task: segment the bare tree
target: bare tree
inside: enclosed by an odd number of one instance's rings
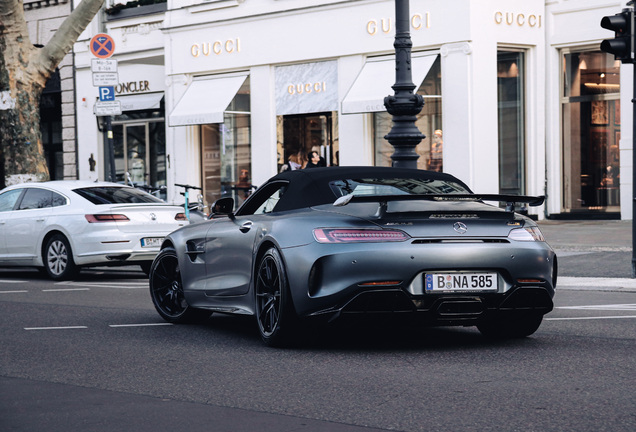
[[[0,0],[0,160],[0,188],[4,187],[11,178],[17,175],[25,175],[34,180],[48,180],[49,176],[42,144],[39,109],[40,97],[48,79],[54,73],[56,68],[100,9],[105,0],[82,0],[62,24],[45,47],[35,47],[30,39],[24,13],[23,0]]]

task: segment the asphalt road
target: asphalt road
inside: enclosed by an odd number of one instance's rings
[[[556,307],[532,338],[502,342],[487,341],[473,328],[415,329],[397,325],[335,328],[311,335],[298,349],[279,350],[263,347],[251,320],[215,315],[206,323],[192,326],[166,325],[153,310],[147,291],[147,280],[138,272],[85,272],[80,280],[69,283],[51,283],[35,273],[0,271],[0,430],[5,431],[234,431],[364,431],[387,430],[410,431],[636,431],[636,391],[633,384],[636,373],[636,292],[562,290],[557,294]]]

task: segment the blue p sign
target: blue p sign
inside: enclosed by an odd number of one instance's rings
[[[107,86],[103,87],[99,87],[99,100],[102,101],[114,101],[115,99],[115,93],[114,86]]]

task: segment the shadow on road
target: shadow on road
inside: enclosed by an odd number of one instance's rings
[[[72,280],[75,281],[118,280],[119,279],[148,279],[147,275],[141,271],[140,267],[135,265],[130,266],[116,267],[92,267],[82,268],[77,276]],[[0,268],[0,278],[7,279],[24,279],[26,278],[34,280],[51,280],[45,272],[36,268],[9,267],[5,268]]]
[[[363,321],[342,322],[328,325],[313,325],[303,329],[300,339],[291,346],[283,349],[294,351],[338,351],[343,353],[366,351],[371,352],[425,350],[464,350],[473,348],[514,347],[535,343],[539,338],[535,336],[521,339],[495,340],[484,338],[475,327],[428,327],[401,320],[384,319],[373,322]],[[248,345],[262,345],[255,320],[251,317],[242,317],[213,314],[206,322],[196,326],[199,331],[208,330],[214,333],[212,337],[216,340],[224,340],[230,343],[242,343]]]

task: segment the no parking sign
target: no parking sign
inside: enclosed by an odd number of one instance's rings
[[[113,38],[106,34],[96,34],[90,41],[89,47],[92,54],[99,58],[108,58],[112,56],[114,52],[115,48],[115,44]]]

